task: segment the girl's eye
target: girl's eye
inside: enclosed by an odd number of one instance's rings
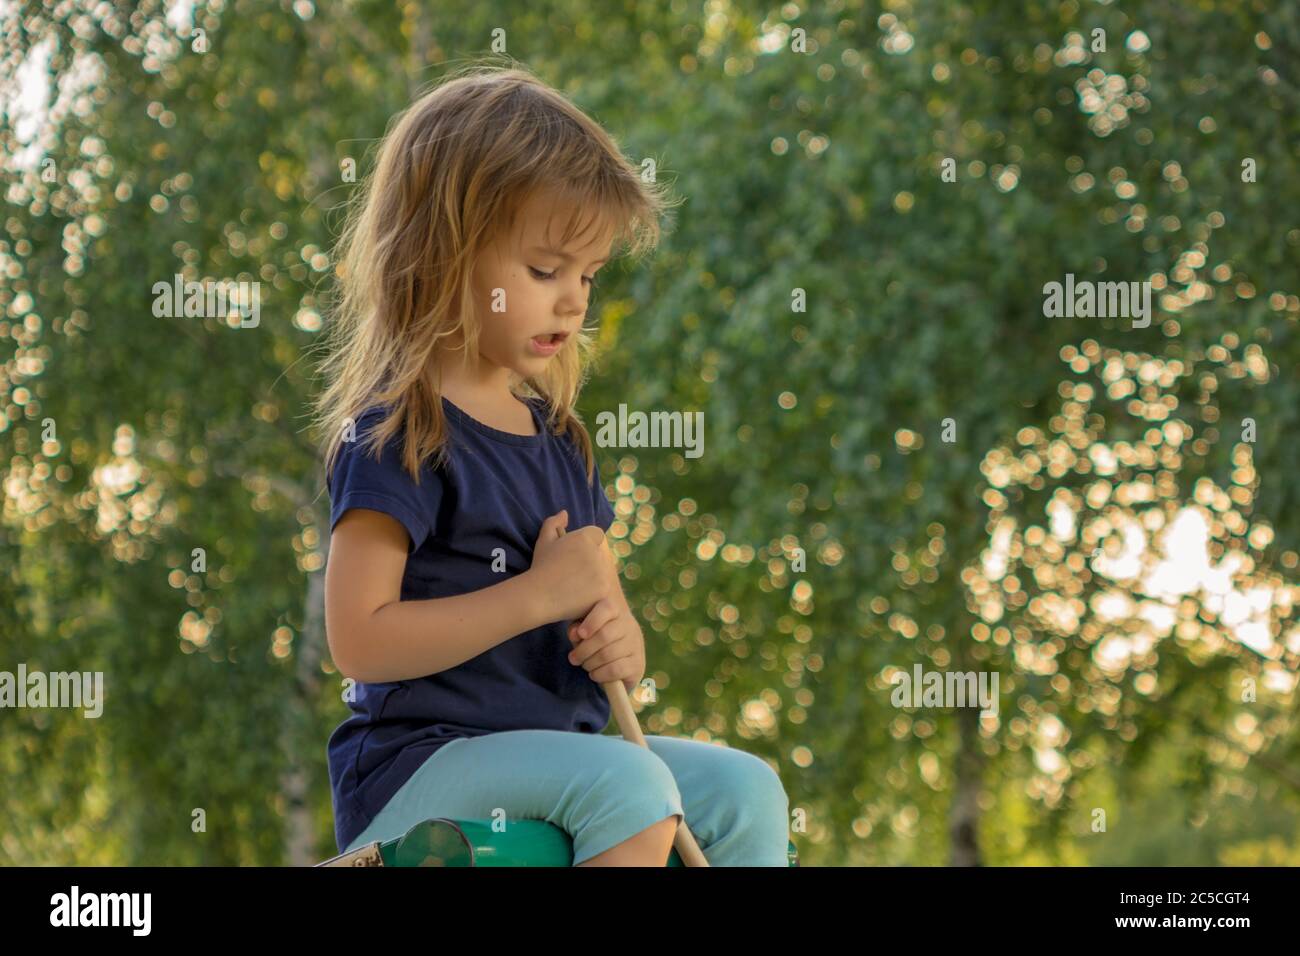
[[[529,266],[530,273],[536,278],[540,280],[546,280],[554,278],[556,273],[546,273]],[[588,277],[584,276],[583,279],[590,284],[593,289],[596,287],[597,283],[596,277]]]

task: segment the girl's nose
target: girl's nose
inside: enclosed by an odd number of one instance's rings
[[[586,312],[588,297],[587,292],[581,283],[581,278],[579,278],[577,287],[566,285],[563,296],[558,304],[558,308],[564,315],[580,315]]]

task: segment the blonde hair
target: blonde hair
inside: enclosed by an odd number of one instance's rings
[[[442,340],[457,335],[468,355],[477,348],[479,325],[473,307],[472,279],[474,259],[497,237],[512,229],[521,207],[538,191],[551,191],[578,210],[593,210],[593,221],[614,233],[617,254],[641,255],[658,244],[660,214],[670,205],[655,183],[645,183],[611,137],[564,96],[522,68],[475,65],[449,75],[390,122],[372,172],[364,178],[346,220],[336,254],[339,295],[327,342],[329,354],[319,367],[328,383],[314,404],[328,481],[347,425],[374,404],[388,406],[388,413],[372,430],[371,449],[381,448],[399,428],[404,432],[403,465],[418,485],[422,463],[432,456],[435,466],[445,463],[449,433],[438,387],[436,353]],[[574,404],[591,368],[592,330],[583,328],[548,363],[544,373],[523,380],[524,396],[544,399],[547,426],[556,436],[567,432],[583,455],[589,484],[595,467],[591,440]],[[559,242],[567,243],[577,230],[577,214],[567,223]]]

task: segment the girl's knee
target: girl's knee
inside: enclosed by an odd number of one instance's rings
[[[681,800],[675,779],[669,767],[662,759],[646,748],[628,743],[616,752],[616,757],[604,766],[599,782],[602,787],[639,796],[650,797],[675,803]]]
[[[761,819],[788,819],[789,799],[779,775],[760,757],[741,751],[734,751],[738,759],[728,761],[724,776],[724,784],[729,792],[734,795],[733,805],[744,815]]]
[[[675,823],[683,813],[680,793],[671,771],[663,761],[647,749],[625,742],[618,742],[620,746],[607,748],[591,772],[575,782],[561,802],[552,821],[574,835],[582,853],[589,855],[656,825],[661,825],[669,832],[675,831]],[[664,818],[674,820],[671,828]]]
[[[590,761],[567,789],[563,805],[567,812],[582,816],[607,813],[618,807],[629,809],[636,807],[655,808],[680,807],[681,797],[676,781],[668,765],[650,750],[617,738],[608,737],[601,740],[590,755]]]

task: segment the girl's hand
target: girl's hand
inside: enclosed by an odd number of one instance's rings
[[[567,511],[562,511],[545,519],[539,532],[529,572],[545,609],[548,623],[585,616],[599,600],[611,592],[611,578],[616,578],[612,555],[600,528],[592,524],[566,533]]]
[[[570,663],[584,667],[593,681],[601,684],[621,679],[630,694],[644,676],[646,663],[643,632],[620,590],[616,595],[603,598],[595,604],[585,618],[570,625],[569,636],[575,646],[569,655]]]

